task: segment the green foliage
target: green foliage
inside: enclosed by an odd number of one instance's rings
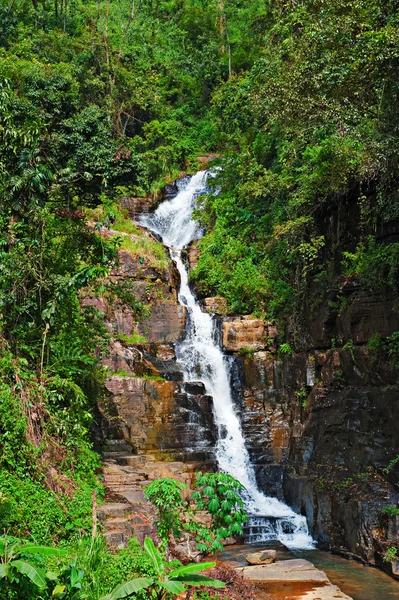
[[[206,527],[194,519],[190,521],[187,528],[194,536],[199,550],[204,553],[209,553],[215,550],[223,550],[221,541],[231,536],[243,535],[242,525],[247,519],[244,502],[240,494],[245,489],[240,482],[230,475],[223,473],[200,473],[196,473],[195,490],[192,495],[196,510],[205,511],[211,515],[211,526]]]
[[[383,344],[381,336],[379,333],[374,333],[370,338],[367,343],[367,345],[372,351],[376,353],[380,352],[383,348]]]
[[[245,358],[252,359],[254,354],[254,350],[250,348],[246,348],[240,348],[238,352],[239,355]]]
[[[140,334],[136,333],[132,333],[131,335],[121,334],[117,334],[116,339],[121,342],[128,345],[138,345],[147,343],[147,341],[146,337]]]
[[[167,478],[155,480],[145,490],[145,497],[157,508],[158,518],[156,524],[162,547],[167,549],[173,538],[178,542],[183,532],[194,539],[200,552],[204,554],[223,549],[221,542],[228,537],[243,534],[242,525],[247,519],[244,502],[240,494],[245,490],[241,483],[230,475],[218,472],[204,474],[200,472],[196,474],[195,489],[188,500],[182,499],[182,490],[187,489],[184,485],[177,481]],[[198,513],[207,512],[211,518],[210,524],[205,525]]]
[[[377,0],[346,2],[335,0],[327,5],[319,0],[302,3],[268,3],[263,10],[262,30],[264,37],[252,67],[236,74],[218,87],[213,96],[214,117],[220,129],[224,155],[216,184],[221,189],[218,197],[205,199],[202,220],[208,231],[200,244],[200,258],[192,277],[202,293],[210,295],[223,294],[233,311],[257,313],[280,319],[291,314],[299,326],[308,308],[312,281],[323,275],[327,261],[337,274],[357,275],[369,287],[380,290],[388,288],[396,290],[398,279],[398,243],[376,235],[389,221],[394,222],[399,213],[397,163],[399,140],[393,108],[397,102],[398,50],[395,33],[398,22],[396,6],[391,3],[384,5]],[[341,208],[347,222],[340,220]]]
[[[282,343],[279,347],[278,352],[281,354],[285,354],[290,355],[294,352],[293,351],[289,343]]]
[[[163,557],[150,538],[146,538],[144,542],[144,548],[152,563],[156,576],[152,578],[146,577],[138,578],[122,584],[118,586],[109,594],[101,598],[101,600],[115,600],[119,598],[126,598],[136,594],[142,590],[147,589],[159,600],[165,599],[173,596],[181,594],[191,587],[205,587],[224,588],[225,584],[223,582],[198,574],[200,572],[210,568],[214,567],[216,563],[192,563],[185,566],[180,565],[176,567],[174,563],[165,563]]]
[[[387,548],[383,557],[384,561],[389,562],[393,562],[393,561],[397,560],[398,555],[399,551],[399,548],[395,546],[392,546]]]
[[[399,282],[399,243],[384,244],[378,243],[373,236],[368,236],[367,240],[359,244],[355,253],[344,252],[344,271],[348,274],[356,274],[360,279],[364,286],[373,291],[379,291],[383,290],[388,286],[396,290]]]
[[[381,514],[387,516],[394,516],[399,515],[399,509],[397,506],[389,505],[388,506],[384,506],[381,510]]]
[[[42,589],[46,588],[48,584],[56,579],[56,574],[45,571],[40,564],[37,559],[50,556],[61,556],[65,554],[65,551],[19,541],[4,535],[0,538],[0,553],[1,557],[0,574],[0,589],[23,593],[27,593],[31,585],[37,588]]]
[[[182,490],[188,489],[186,485],[180,482],[170,478],[163,478],[152,481],[145,489],[144,496],[157,508],[157,519],[156,523],[158,534],[162,542],[164,549],[169,543],[171,536],[178,540],[181,534],[182,526],[183,508],[185,503],[181,495]]]

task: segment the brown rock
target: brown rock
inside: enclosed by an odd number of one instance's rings
[[[224,347],[228,351],[236,352],[243,349],[256,350],[261,350],[265,349],[267,340],[267,333],[265,327],[265,323],[260,319],[253,319],[249,317],[241,317],[239,318],[229,318],[224,321],[222,331],[222,342]]]
[[[119,258],[119,264],[117,268],[112,271],[111,275],[119,277],[125,277],[135,279],[141,279],[149,281],[155,281],[160,278],[165,281],[169,281],[169,274],[166,270],[161,272],[150,266],[147,259],[144,256],[142,264],[137,256],[133,256],[128,250],[119,250],[118,254]],[[130,237],[134,238],[138,236],[131,235]]]
[[[312,563],[304,559],[292,559],[279,561],[273,564],[245,567],[239,570],[245,579],[252,581],[280,581],[299,582],[301,581],[330,583],[325,573],[315,568]]]
[[[269,550],[265,550],[260,552],[252,553],[246,556],[247,562],[252,565],[258,565],[269,564],[275,561],[276,555],[276,550],[271,549]]]
[[[204,308],[205,312],[221,315],[226,315],[228,307],[227,306],[227,301],[224,297],[218,296],[216,297],[210,297],[204,299]]]
[[[189,264],[190,270],[194,269],[196,266],[198,262],[199,258],[199,252],[198,243],[199,242],[195,241],[190,243],[187,249],[187,256]]]
[[[134,218],[138,215],[152,211],[156,208],[159,203],[159,199],[156,199],[150,196],[144,197],[138,197],[126,196],[121,199],[120,204],[121,208],[127,210],[130,218]]]
[[[155,342],[170,343],[175,342],[183,336],[185,330],[186,318],[186,308],[175,303],[164,300],[162,304],[158,304],[151,307],[151,316],[139,323],[138,328],[138,333],[146,337],[149,342]]]

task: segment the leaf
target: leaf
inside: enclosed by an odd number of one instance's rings
[[[208,507],[209,511],[212,513],[216,512],[219,507],[219,502],[217,498],[215,497],[209,502]]]
[[[154,584],[154,580],[150,578],[138,578],[122,584],[116,587],[110,594],[104,596],[99,600],[115,600],[126,597],[134,593],[136,593]]]
[[[194,574],[182,577],[180,576],[178,580],[186,585],[193,586],[202,586],[218,588],[223,589],[221,588],[227,587],[225,583],[219,580],[210,578],[203,575]]]
[[[66,590],[66,586],[64,585],[60,585],[58,584],[54,589],[52,593],[52,596],[59,596]]]
[[[207,569],[212,568],[216,566],[216,562],[209,562],[207,563],[191,563],[185,566],[178,567],[169,574],[169,577],[172,578],[179,576],[183,576],[192,573],[203,571]]]
[[[164,571],[164,566],[161,555],[155,546],[151,538],[147,537],[144,542],[144,548],[150,557],[153,563],[155,569],[158,575],[162,575]]]
[[[0,580],[9,576],[9,565],[4,564],[0,563]]]
[[[31,545],[31,546],[27,545],[25,546],[21,546],[18,548],[19,552],[23,553],[36,554],[44,556],[63,556],[67,554],[67,550],[54,548],[43,546]]]
[[[46,587],[46,577],[44,572],[31,564],[25,561],[19,560],[15,560],[10,563],[10,565],[19,571],[22,574],[27,576],[37,587],[42,588]]]
[[[172,594],[177,595],[178,595],[185,591],[185,587],[184,584],[177,580],[170,580],[163,582],[159,582],[159,586],[162,587]]]

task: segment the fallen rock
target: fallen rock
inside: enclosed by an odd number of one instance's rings
[[[276,550],[271,549],[269,550],[265,550],[247,555],[246,558],[247,562],[251,565],[266,565],[274,562],[276,557]]]

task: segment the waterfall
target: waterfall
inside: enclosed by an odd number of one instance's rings
[[[164,201],[154,213],[141,216],[140,220],[141,224],[162,238],[164,245],[168,248],[180,274],[181,284],[178,297],[179,303],[187,308],[188,321],[185,339],[176,346],[176,356],[184,371],[185,381],[200,381],[205,385],[206,391],[213,399],[215,419],[218,431],[218,440],[215,452],[219,469],[232,475],[244,485],[247,491],[245,498],[247,509],[251,516],[247,526],[247,536],[250,541],[255,542],[278,539],[288,547],[297,548],[313,548],[313,541],[308,532],[306,519],[275,498],[265,496],[257,487],[255,475],[244,440],[239,419],[234,407],[231,393],[228,361],[216,341],[213,319],[211,315],[202,311],[188,283],[188,271],[181,257],[183,248],[199,235],[199,228],[192,216],[197,197],[206,192],[208,172],[199,172],[190,179],[186,178],[178,183],[178,193],[174,198]]]

